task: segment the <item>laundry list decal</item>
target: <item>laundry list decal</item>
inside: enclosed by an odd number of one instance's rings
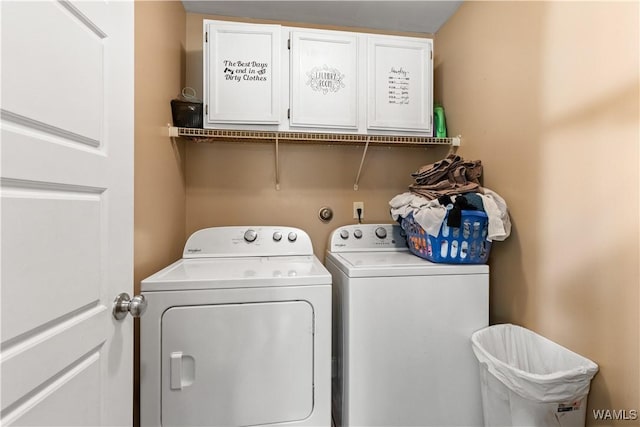
[[[267,81],[267,70],[269,66],[268,62],[251,61],[239,61],[223,60],[224,71],[223,72],[225,80],[240,82],[243,81]]]
[[[392,66],[389,72],[388,79],[388,104],[409,104],[409,94],[410,82],[409,71],[408,71],[401,67],[397,68]]]
[[[308,79],[306,84],[310,86],[312,90],[321,92],[325,95],[330,92],[336,92],[345,87],[344,79],[345,75],[335,68],[330,68],[326,64],[321,67],[316,66],[306,73]]]

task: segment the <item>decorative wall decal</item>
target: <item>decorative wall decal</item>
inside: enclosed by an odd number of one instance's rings
[[[223,73],[225,80],[229,80],[238,82],[245,81],[262,81],[266,82],[268,80],[267,69],[269,67],[269,63],[265,62],[251,61],[240,61],[222,60],[224,69]]]
[[[312,90],[321,92],[325,95],[330,92],[336,92],[345,87],[344,79],[345,75],[335,68],[329,68],[326,64],[321,67],[315,67],[308,72],[306,74],[308,78],[306,84],[310,86]]]
[[[389,72],[388,81],[388,104],[409,104],[409,94],[410,82],[409,71],[408,71],[401,67],[397,68],[392,66]]]

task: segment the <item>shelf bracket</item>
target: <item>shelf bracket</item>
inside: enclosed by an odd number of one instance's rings
[[[358,186],[362,169],[367,152],[370,141],[370,137],[367,137],[367,139],[364,150],[359,167],[354,185],[354,191],[358,191],[359,186]]]
[[[458,148],[461,144],[461,135],[456,136],[458,137],[452,137],[450,138],[451,142],[451,145],[450,145],[448,154],[454,154],[456,153]]]
[[[280,190],[280,186],[279,165],[279,139],[277,134],[276,133],[275,140],[275,179],[276,183],[275,187],[278,192]]]
[[[176,138],[180,136],[179,133],[179,128],[177,127],[173,127],[169,122],[167,125],[169,137],[172,138]]]

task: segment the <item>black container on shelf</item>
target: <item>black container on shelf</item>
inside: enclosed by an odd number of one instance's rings
[[[203,104],[196,96],[195,90],[189,87],[185,87],[182,91],[180,98],[171,100],[172,116],[174,127],[197,128],[203,128]]]
[[[202,109],[203,105],[202,103],[182,101],[174,99],[171,103],[173,123],[175,127],[198,128],[203,128],[203,122]]]

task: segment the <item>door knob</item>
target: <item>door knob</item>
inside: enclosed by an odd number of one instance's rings
[[[147,306],[147,301],[143,295],[137,295],[132,298],[126,293],[121,293],[115,298],[113,305],[113,315],[117,320],[121,320],[125,318],[127,313],[129,313],[135,318],[142,316],[146,310]]]

